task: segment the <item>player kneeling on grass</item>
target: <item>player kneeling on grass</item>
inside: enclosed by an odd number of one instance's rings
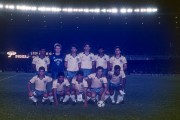
[[[60,102],[63,102],[63,104],[66,104],[70,97],[70,84],[68,80],[68,79],[65,78],[64,72],[59,72],[57,76],[57,79],[53,81],[53,92],[55,101],[55,105],[58,105],[58,98]]]
[[[28,86],[29,98],[35,103],[37,103],[38,99],[36,98],[39,96],[43,96],[42,101],[42,103],[46,103],[44,102],[48,99],[51,101],[49,102],[54,102],[53,97],[53,96],[48,95],[47,89],[50,84],[51,86],[52,78],[49,77],[45,75],[45,69],[44,67],[40,67],[38,73],[39,74],[35,76],[29,81]],[[35,89],[33,89],[31,88],[33,83],[34,85],[35,83]]]
[[[71,98],[74,103],[79,102],[84,102],[84,106],[87,107],[87,93],[86,95],[87,91],[88,85],[87,81],[83,78],[84,74],[83,71],[78,71],[75,78],[72,79],[72,85]],[[75,94],[77,99],[77,101],[75,98]],[[83,98],[84,96],[84,100]]]
[[[96,73],[95,73],[88,75],[88,83],[90,87],[90,94],[92,101],[96,102],[96,98],[98,102],[99,98],[100,100],[104,101],[109,97],[105,94],[108,94],[107,87],[107,82],[108,84],[107,79],[104,75],[103,77],[103,68],[99,66],[99,67],[96,68]]]
[[[124,78],[125,80],[125,76],[124,72],[121,72],[121,69],[119,65],[115,65],[114,68],[114,72],[109,72],[108,74],[110,78],[109,90],[110,92],[110,97],[113,104],[115,103],[114,97],[115,95],[115,91],[119,92],[118,93],[116,104],[120,104],[119,103],[123,102],[124,96],[125,94],[124,90],[125,82]]]

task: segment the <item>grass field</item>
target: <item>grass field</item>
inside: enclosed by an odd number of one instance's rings
[[[160,119],[167,120],[180,120],[180,75],[131,75],[127,76],[126,95],[125,100],[125,104],[119,105],[114,105],[108,104],[103,108],[98,108],[97,106],[89,105],[88,108],[83,108],[83,106],[79,104],[74,106],[70,105],[59,105],[58,107],[47,105],[38,105],[37,107],[33,106],[30,100],[28,99],[26,86],[28,81],[34,74],[30,73],[20,73],[6,72],[4,73],[0,73],[0,120],[62,120],[122,120],[162,120]]]

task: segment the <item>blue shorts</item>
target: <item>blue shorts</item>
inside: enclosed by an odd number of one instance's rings
[[[120,90],[122,86],[121,84],[116,84],[110,83],[109,85],[110,89],[115,90]]]
[[[71,79],[75,77],[77,72],[78,71],[67,71],[66,77],[68,78],[66,79]]]
[[[95,92],[96,94],[100,94],[100,92],[104,89],[102,88],[91,88],[90,90],[91,92]]]
[[[38,96],[39,96],[43,95],[47,93],[47,91],[45,91],[33,90],[32,93],[33,91],[33,95]]]
[[[84,73],[84,77],[86,77],[92,73],[92,69],[81,69]]]

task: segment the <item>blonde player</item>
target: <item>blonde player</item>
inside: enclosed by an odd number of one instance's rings
[[[84,102],[84,107],[87,107],[87,92],[88,84],[86,80],[85,80],[83,76],[84,76],[83,72],[82,71],[78,71],[75,78],[72,79],[72,85],[71,98],[74,103],[76,103],[76,101],[79,102]],[[77,100],[75,98],[76,96]]]
[[[82,52],[79,54],[80,60],[80,67],[81,69],[84,73],[84,77],[86,77],[93,72],[94,68],[95,70],[94,63],[95,65],[94,58],[94,54],[92,53],[90,53],[90,49],[91,49],[89,44],[86,43],[84,46],[84,52]]]
[[[46,75],[49,67],[50,61],[49,57],[46,57],[46,52],[44,48],[42,48],[41,50],[40,48],[39,55],[34,58],[33,57],[32,63],[33,67],[37,74],[39,69],[42,65],[45,69],[46,73]]]
[[[108,74],[110,78],[110,82],[109,87],[110,97],[113,105],[114,103],[115,105],[114,95],[115,97],[115,92],[119,93],[118,94],[116,104],[123,103],[124,96],[125,94],[124,89],[125,83],[124,78],[125,80],[125,76],[124,72],[122,72],[120,67],[119,65],[115,65],[114,68],[114,72],[109,72]]]
[[[29,97],[36,105],[38,101],[37,97],[42,95],[43,96],[42,101],[44,104],[45,102],[49,97],[50,102],[54,102],[53,97],[53,96],[48,95],[47,88],[49,84],[50,86],[51,81],[52,83],[52,78],[49,77],[45,75],[45,69],[44,67],[40,67],[38,73],[39,74],[35,76],[29,81],[28,86]],[[32,84],[35,84],[35,89],[32,88]]]
[[[70,95],[70,84],[68,80],[68,79],[65,78],[64,72],[59,72],[57,76],[57,79],[53,81],[53,85],[52,89],[53,87],[53,92],[55,101],[55,105],[58,105],[59,101],[58,103],[58,97],[60,101],[61,102],[64,104],[67,104],[68,99],[69,101]]]
[[[77,54],[77,47],[74,45],[72,45],[71,48],[71,53],[66,55],[65,58],[65,66],[67,70],[67,77],[70,82],[74,76],[75,77],[76,74],[79,69],[80,65],[80,59],[78,55]]]
[[[108,94],[108,90],[107,92],[108,87],[107,85],[108,83],[107,78],[103,76],[103,68],[99,66],[100,67],[97,67],[96,71],[97,72],[89,75],[88,76],[88,82],[90,89],[90,94],[92,101],[94,101],[95,103],[96,99],[97,98],[98,101],[99,99],[105,101],[107,99],[105,95]],[[101,98],[95,97],[98,95],[98,96]]]
[[[99,54],[95,55],[94,59],[95,57],[95,62],[96,68],[99,66],[103,67],[103,75],[107,75],[107,72],[109,68],[109,59],[110,59],[108,55],[104,54],[104,48],[103,47],[99,47],[98,52],[98,53]]]

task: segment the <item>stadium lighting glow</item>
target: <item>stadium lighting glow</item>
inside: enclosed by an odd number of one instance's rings
[[[128,11],[124,8],[123,8],[121,9],[120,10],[121,13],[126,13]]]
[[[0,8],[3,8],[4,7],[1,3],[0,6]]]
[[[53,7],[38,6],[22,5],[16,5],[10,4],[12,5],[6,4],[2,4],[1,2],[0,7],[0,9],[14,10],[21,11],[29,11],[50,12],[57,12],[55,13],[64,12],[69,12],[73,13],[71,12],[86,13],[119,13],[123,14],[127,13],[131,13],[135,12],[136,13],[140,12],[143,13],[154,13],[158,11],[158,9],[156,8],[150,8],[152,7],[144,8],[119,8],[121,9],[117,8],[107,8],[109,9],[104,8],[100,9],[102,8],[63,8],[55,7],[51,6]]]

